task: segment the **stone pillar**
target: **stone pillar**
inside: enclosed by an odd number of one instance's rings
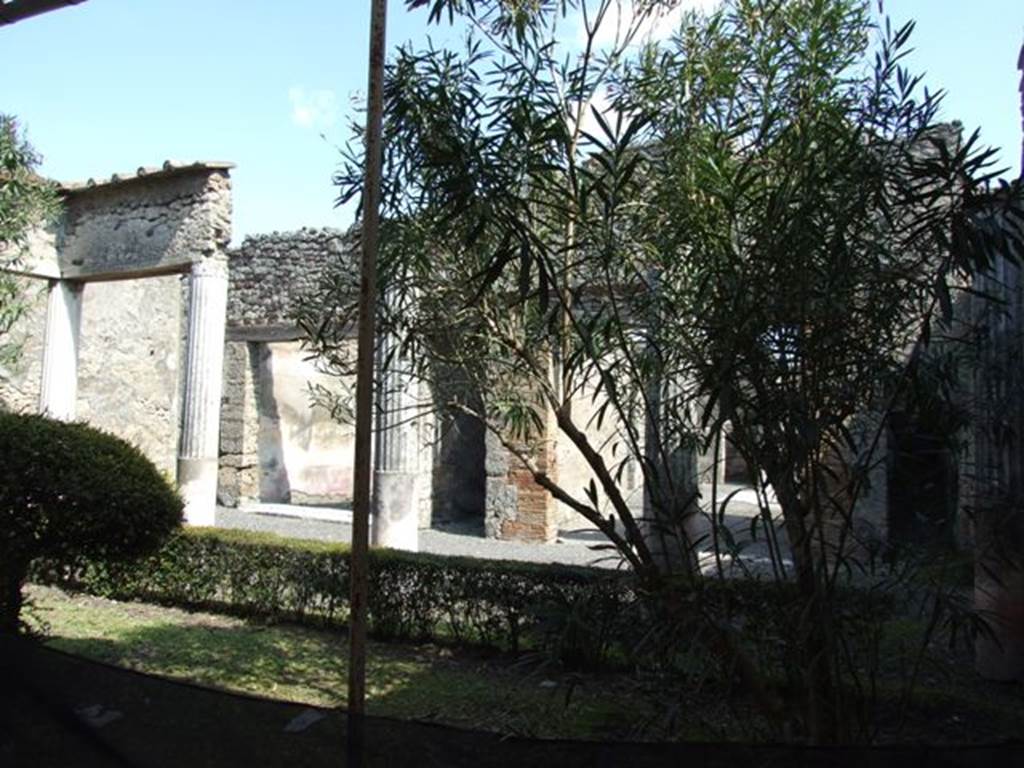
[[[645,471],[643,499],[643,514],[639,525],[652,556],[665,573],[689,573],[699,565],[698,542],[701,538],[698,490],[698,463],[696,450],[689,442],[679,415],[680,388],[676,382],[657,377],[649,385],[648,398],[650,412],[646,414],[642,446],[645,456]]]
[[[413,551],[417,551],[422,487],[424,480],[420,465],[422,440],[420,430],[418,387],[411,373],[408,361],[397,352],[397,339],[392,335],[384,335],[378,353],[378,367],[376,438],[374,466],[372,538],[374,546]]]
[[[258,501],[260,497],[259,412],[257,397],[261,345],[255,342],[229,341],[225,345],[225,356],[223,376],[223,391],[221,403],[218,496],[218,505],[228,507],[236,507],[249,502]]]
[[[851,429],[857,453],[853,460],[863,474],[853,510],[853,525],[857,541],[863,544],[888,543],[888,518],[889,474],[891,459],[889,427],[884,421],[882,413],[868,412],[859,415],[854,421]]]
[[[190,280],[186,373],[178,470],[178,484],[185,503],[185,520],[192,525],[214,525],[218,472],[218,445],[227,295],[227,266],[221,261],[203,261],[193,265]]]
[[[75,419],[77,392],[77,374],[82,284],[63,280],[55,280],[50,283],[48,301],[39,406],[40,413],[64,421],[71,421]]]
[[[536,483],[530,470],[523,466],[514,453],[507,450],[497,436],[488,431],[485,437],[485,477],[484,520],[486,537],[508,540],[547,543],[554,540],[558,533],[558,504],[548,491]],[[528,455],[537,468],[557,482],[557,458],[554,439],[554,413],[546,409],[541,432],[533,436],[529,443],[518,443],[517,449]]]

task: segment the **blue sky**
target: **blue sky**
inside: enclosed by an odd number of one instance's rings
[[[353,97],[365,90],[369,0],[233,0],[89,0],[83,4],[0,29],[0,44],[5,72],[0,81],[0,111],[17,115],[28,128],[30,140],[44,155],[43,173],[62,180],[78,180],[175,160],[228,160],[234,162],[234,240],[248,234],[310,226],[348,226],[352,210],[336,210],[331,182]],[[1002,162],[1015,177],[1019,172],[1021,137],[1016,59],[1024,34],[1024,1],[1015,0],[886,0],[886,9],[895,21],[917,19],[911,68],[925,72],[929,87],[946,89],[945,116],[981,130],[985,143],[1003,147]],[[389,11],[389,44],[426,37],[426,12],[405,12],[401,1],[391,0]]]

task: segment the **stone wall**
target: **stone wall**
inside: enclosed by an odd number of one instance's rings
[[[182,338],[184,333],[185,313],[181,276],[171,275],[128,281],[89,283],[83,287],[78,379],[77,417],[138,445],[171,479],[175,476],[180,424],[180,377],[185,364]]]
[[[218,490],[218,504],[234,507],[242,503],[258,500],[260,496],[260,471],[258,438],[259,420],[258,394],[256,390],[259,361],[259,345],[242,341],[228,341],[225,345],[224,372],[221,409]]]
[[[187,271],[191,263],[211,258],[222,258],[231,236],[231,187],[225,163],[178,167],[167,164],[164,168],[140,169],[137,176],[113,177],[108,181],[66,185],[63,229],[58,238],[58,259],[64,279],[87,279],[134,276]]]
[[[229,252],[228,341],[226,351],[220,446],[221,458],[218,496],[221,503],[232,506],[249,502],[308,504],[344,504],[351,500],[352,428],[336,422],[325,408],[314,404],[310,386],[320,386],[336,391],[353,382],[340,382],[320,372],[301,345],[301,335],[295,319],[301,301],[315,290],[327,266],[346,252],[343,232],[329,229],[305,229],[295,232],[246,237],[241,246]]]
[[[179,444],[188,270],[203,260],[223,260],[230,236],[231,190],[227,164],[167,165],[157,168],[140,168],[135,174],[63,186],[64,212],[55,228],[31,239],[20,269],[43,279],[26,280],[32,305],[12,333],[23,343],[22,356],[6,382],[0,382],[0,402],[6,407],[34,412],[39,406],[41,369],[46,332],[46,299],[49,280],[58,278],[81,285],[81,311],[75,416],[137,444],[168,476],[175,477]]]
[[[17,345],[21,351],[17,359],[0,372],[0,406],[16,412],[36,412],[39,402],[43,349],[47,312],[48,280],[21,277],[22,297],[26,305],[25,312],[9,333],[4,336],[1,342]]]
[[[242,246],[229,252],[228,328],[291,327],[295,325],[295,316],[302,298],[313,294],[326,267],[347,251],[342,231],[330,229],[303,229],[296,232],[245,237]]]

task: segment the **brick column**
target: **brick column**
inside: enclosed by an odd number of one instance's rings
[[[485,532],[487,536],[508,540],[550,542],[556,538],[558,531],[558,515],[557,502],[545,489],[535,483],[532,474],[515,456],[510,454],[493,434],[488,433],[485,442],[485,468],[486,474],[485,501]],[[553,437],[554,433],[553,414],[548,413],[543,434],[537,435],[529,445],[520,446],[542,472],[557,480],[557,468]]]

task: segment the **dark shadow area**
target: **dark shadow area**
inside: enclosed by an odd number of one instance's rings
[[[250,358],[259,419],[257,449],[260,470],[259,479],[260,502],[291,504],[291,488],[283,452],[283,439],[281,429],[281,418],[274,393],[273,359],[269,345],[265,343],[252,344]]]
[[[889,418],[893,445],[888,497],[888,525],[891,544],[898,546],[934,546],[946,548],[953,546],[958,492],[957,468],[946,437],[911,415],[897,410]]]
[[[434,469],[434,492],[433,527],[449,533],[472,535],[483,535],[483,511],[485,507],[486,481],[486,462],[485,428],[479,419],[461,411],[440,412],[439,453]],[[445,397],[467,399],[471,408],[482,409],[482,401],[477,393],[467,391],[469,386],[458,373],[448,370],[439,374],[437,381],[444,382],[446,391],[437,393],[438,402],[442,402]]]
[[[344,766],[347,724],[343,711],[236,695],[161,679],[84,660],[20,638],[0,637],[0,672],[5,683],[0,691],[0,763],[7,765],[142,766]],[[726,744],[611,743],[514,738],[426,723],[371,717],[366,718],[366,765],[426,768],[437,766],[484,768],[492,766],[700,766],[704,768],[734,768],[738,766],[846,766],[860,768],[981,768],[993,765],[1018,765],[1024,758],[1024,744],[970,747],[844,747],[813,749],[794,746]]]
[[[725,438],[722,442],[722,449],[724,466],[723,471],[723,482],[744,485],[749,485],[755,482],[754,474],[745,460],[733,443],[730,435],[726,434]]]

